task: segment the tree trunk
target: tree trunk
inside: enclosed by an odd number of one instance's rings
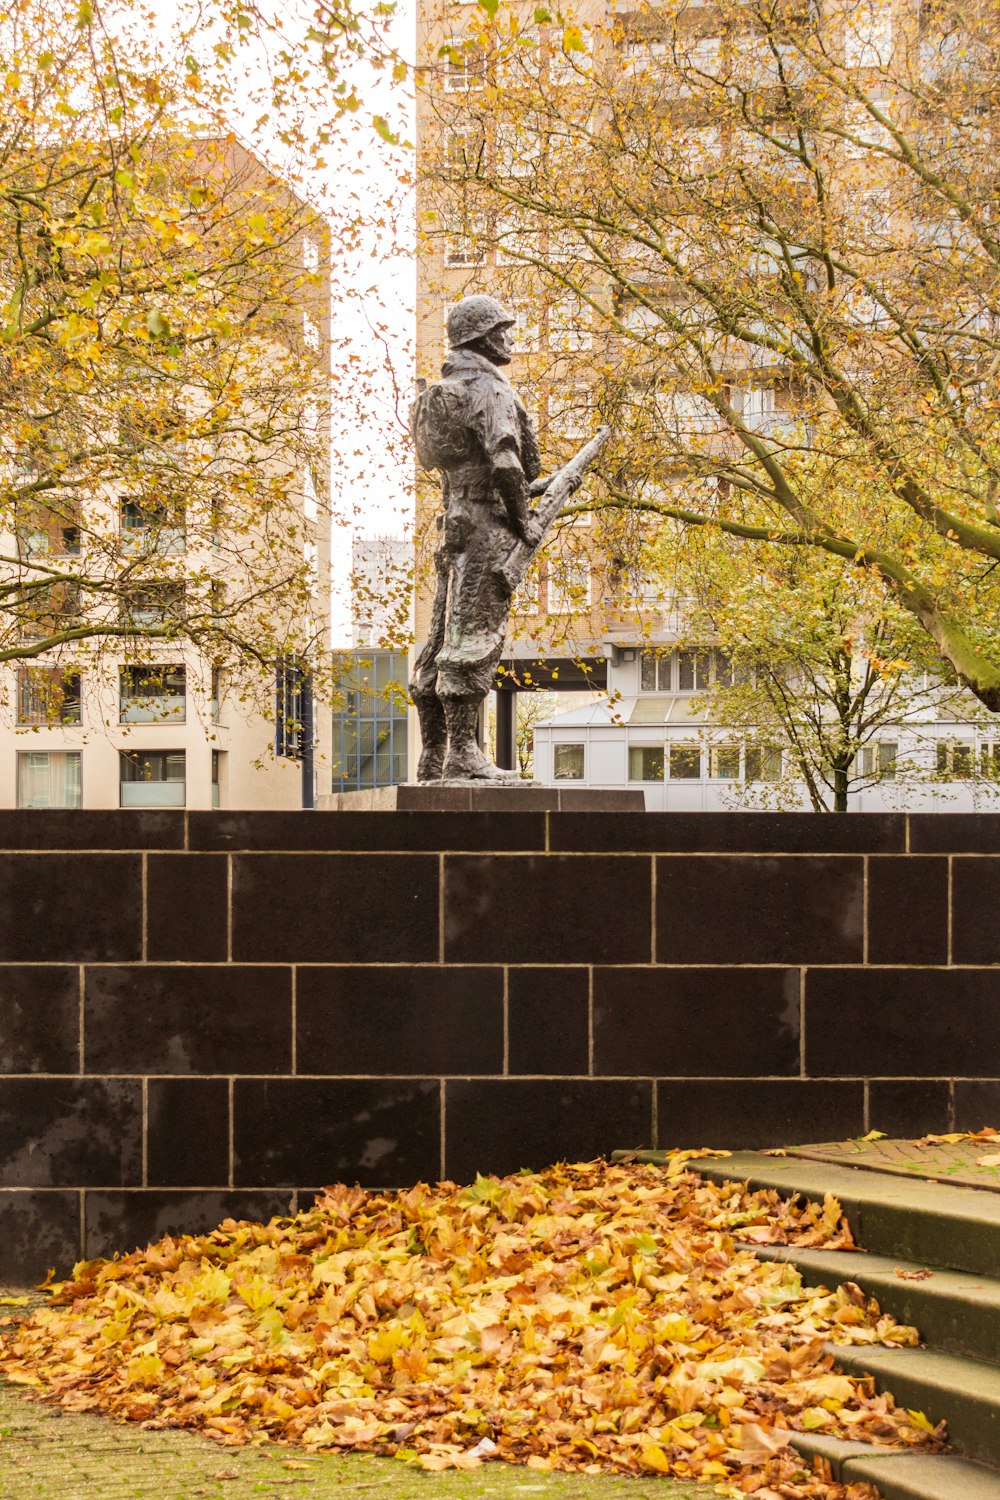
[[[834,766],[833,771],[834,793],[834,802],[833,811],[837,813],[846,813],[848,809],[848,786],[849,768],[842,766]]]

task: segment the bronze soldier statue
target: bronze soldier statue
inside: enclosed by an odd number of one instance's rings
[[[420,466],[441,471],[444,511],[438,520],[439,542],[435,555],[436,587],[429,635],[417,657],[409,690],[418,712],[422,742],[417,780],[518,779],[492,765],[478,746],[479,707],[493,685],[505,638],[511,597],[562,504],[581,482],[583,470],[609,435],[606,428],[548,483],[541,481],[539,448],[530,417],[499,367],[510,363],[513,316],[490,296],[473,295],[451,308],[446,324],[450,349],[442,369],[443,380],[421,390],[411,412],[411,430]],[[537,511],[530,506],[530,495],[545,492]]]

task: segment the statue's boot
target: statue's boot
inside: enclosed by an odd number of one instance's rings
[[[478,729],[479,699],[444,699],[444,713],[447,726],[448,745],[442,773],[443,780],[461,779],[510,780],[510,774],[500,770],[487,759],[478,744]]]
[[[441,701],[436,695],[413,694],[411,684],[411,692],[417,712],[421,737],[421,750],[417,770],[417,782],[424,782],[441,779],[447,744],[447,727],[444,710]]]

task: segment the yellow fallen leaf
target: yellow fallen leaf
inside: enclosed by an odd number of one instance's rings
[[[991,1167],[1000,1166],[1000,1153],[993,1153],[976,1159],[979,1166]]]
[[[640,1459],[643,1467],[658,1473],[668,1475],[672,1472],[670,1462],[662,1448],[655,1444],[646,1444],[640,1450]]]
[[[4,1296],[0,1298],[0,1305],[5,1306],[28,1306],[30,1299],[26,1296],[10,1297],[12,1296]]]

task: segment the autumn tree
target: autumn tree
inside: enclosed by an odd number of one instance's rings
[[[277,656],[319,657],[324,617],[317,598],[317,539],[329,504],[326,479],[328,242],[324,222],[300,189],[241,143],[230,124],[235,85],[225,69],[239,43],[239,20],[220,6],[207,33],[180,28],[168,43],[157,17],[137,6],[105,12],[96,4],[16,0],[0,24],[2,112],[0,128],[0,404],[0,662],[37,664],[48,681],[112,652],[131,660],[159,660],[191,645],[228,673],[233,685],[264,681]]]
[[[519,305],[522,358],[515,377],[535,392],[543,418],[551,402],[571,400],[615,425],[619,439],[587,504],[600,518],[594,532],[597,553],[621,551],[617,538],[673,522],[747,542],[747,569],[757,542],[864,570],[923,630],[948,668],[990,711],[1000,711],[1000,652],[995,633],[995,568],[1000,559],[997,368],[1000,357],[1000,242],[996,185],[1000,115],[1000,11],[986,0],[963,5],[876,0],[816,7],[797,0],[722,0],[708,7],[680,0],[578,9],[575,16],[484,1],[468,21],[432,24],[424,47],[421,230],[446,295],[485,284]]]
[[[706,719],[740,736],[760,773],[755,780],[731,785],[738,802],[781,807],[800,805],[803,794],[814,811],[847,812],[853,794],[903,776],[909,786],[936,778],[936,743],[924,726],[950,716],[965,720],[972,699],[954,680],[945,681],[939,656],[913,616],[883,590],[877,577],[863,569],[844,570],[834,558],[772,544],[755,544],[751,567],[743,543],[702,528],[687,535],[683,548],[668,547],[671,585],[684,596],[684,645],[696,654],[709,641],[713,666],[703,699]]]

